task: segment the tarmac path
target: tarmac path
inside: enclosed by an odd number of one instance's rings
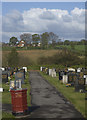
[[[54,87],[50,84],[41,76],[39,72],[35,71],[30,71],[29,74],[29,81],[31,85],[31,101],[32,107],[35,109],[31,112],[30,117],[31,118],[83,118],[83,117],[74,107],[70,102],[66,100],[62,94],[58,91],[57,91],[55,87]]]

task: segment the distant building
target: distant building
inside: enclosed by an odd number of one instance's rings
[[[17,46],[20,47],[24,47],[25,46],[25,42],[26,41],[23,40],[19,41],[19,42]]]
[[[42,46],[41,45],[41,43],[38,43],[38,47]]]

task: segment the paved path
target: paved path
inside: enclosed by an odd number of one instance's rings
[[[30,115],[30,118],[82,118],[82,116],[73,106],[70,102],[65,99],[59,91],[58,91],[45,80],[39,73],[40,72],[34,71],[30,71],[29,75],[29,79],[31,86],[31,100],[32,100],[31,102],[34,109],[33,110]]]

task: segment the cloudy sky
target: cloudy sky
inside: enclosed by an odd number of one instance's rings
[[[3,34],[2,38],[3,42],[8,42],[10,37],[15,36],[19,38],[17,39],[20,39],[19,35],[25,32],[26,33],[32,33],[30,34],[38,33],[40,34],[44,32],[53,32],[58,35],[59,35],[60,39],[61,37],[64,41],[65,39],[72,40],[80,40],[85,37],[85,2],[3,2],[2,5],[2,30]]]

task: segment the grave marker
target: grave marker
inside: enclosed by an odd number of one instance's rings
[[[18,80],[20,80],[20,78],[23,85],[24,81],[24,73],[22,72],[19,72],[15,73],[15,81]]]
[[[77,74],[77,77],[75,83],[75,92],[78,92],[83,91],[84,93],[85,89],[85,86],[83,80],[84,82],[84,80],[80,78],[79,74]]]
[[[52,71],[52,77],[56,77],[56,72],[54,71]]]
[[[49,76],[52,75],[52,69],[49,69]]]
[[[68,82],[68,76],[67,75],[63,75],[62,83],[63,82],[65,84],[69,83]]]
[[[20,69],[20,71],[18,71],[24,73],[24,80],[25,78],[25,69]]]
[[[2,82],[4,83],[8,82],[8,72],[4,71],[2,71]]]
[[[14,81],[10,81],[10,90],[15,88],[15,84]]]
[[[40,67],[40,71],[42,71],[42,67]]]
[[[25,71],[26,73],[27,71],[27,67],[23,67],[23,68]]]

